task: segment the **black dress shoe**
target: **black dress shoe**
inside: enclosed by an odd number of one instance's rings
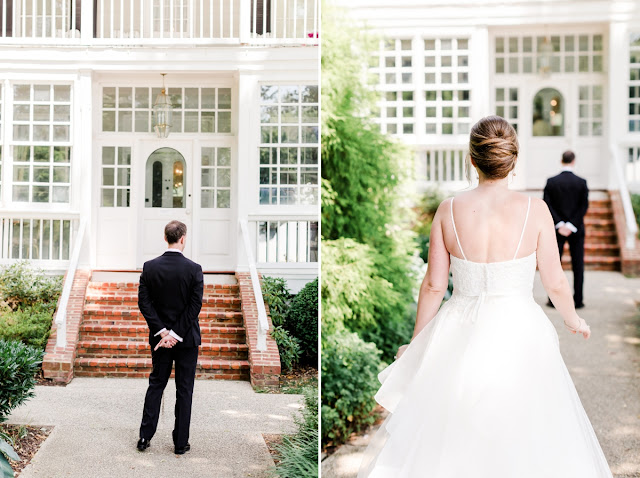
[[[575,307],[577,309],[585,308],[583,307],[585,306],[584,303],[580,303],[582,304],[576,304]]]
[[[188,451],[190,450],[190,445],[188,442],[185,446],[180,448],[176,447],[174,451],[174,452],[176,455],[180,455],[184,454]]]
[[[547,307],[555,308],[555,307],[551,301],[549,300],[546,304]]]
[[[140,438],[137,444],[137,449],[140,451],[145,451],[150,445],[150,440],[148,440],[144,438]]]

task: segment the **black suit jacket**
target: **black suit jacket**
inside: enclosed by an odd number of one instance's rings
[[[174,347],[192,347],[201,345],[201,338],[198,317],[202,306],[203,288],[203,275],[201,266],[185,257],[181,253],[168,251],[162,255],[145,263],[140,277],[138,297],[139,308],[149,326],[150,332],[149,342],[153,349],[161,339],[160,335],[154,335],[164,328],[171,330],[184,340],[177,343]]]
[[[564,171],[553,177],[548,179],[544,191],[543,199],[547,203],[555,224],[561,221],[570,222],[577,228],[579,232],[584,230],[584,217],[588,208],[588,189],[586,180],[576,175],[570,171]]]

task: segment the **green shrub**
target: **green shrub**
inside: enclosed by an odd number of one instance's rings
[[[278,347],[281,363],[284,369],[291,369],[294,365],[298,363],[301,353],[300,342],[281,326],[278,325],[273,327],[271,334],[275,341]]]
[[[0,313],[0,339],[20,341],[27,345],[33,346],[41,349],[45,348],[50,332],[55,303],[38,304],[14,311],[8,311],[4,313]]]
[[[0,423],[6,420],[11,411],[28,399],[34,396],[34,388],[36,383],[35,375],[41,363],[43,352],[34,347],[29,346],[17,341],[8,341],[0,339]]]
[[[286,329],[296,338],[300,341],[304,361],[313,365],[316,365],[318,361],[318,339],[319,335],[318,324],[318,278],[306,284],[304,287],[293,299],[287,314],[285,325]]]
[[[8,305],[12,310],[16,310],[21,307],[30,307],[37,303],[47,303],[56,302],[62,290],[62,276],[48,276],[42,270],[31,267],[27,261],[20,261],[4,268],[0,272],[0,299]]]
[[[304,406],[300,417],[293,418],[299,430],[293,435],[284,437],[282,443],[276,447],[280,455],[280,461],[275,470],[275,476],[282,478],[311,478],[318,477],[318,394],[317,387],[308,387],[303,390],[304,398]]]
[[[291,294],[287,286],[286,280],[282,278],[263,276],[261,285],[263,297],[269,308],[269,312],[274,326],[284,325],[287,312],[291,298]]]
[[[322,362],[322,440],[324,445],[337,445],[345,442],[352,432],[357,432],[374,421],[375,417],[372,413],[376,403],[373,397],[380,385],[377,376],[381,368],[380,353],[373,344],[364,342],[357,334],[339,330],[333,334],[325,334],[323,327]]]
[[[436,212],[440,204],[445,198],[444,193],[436,187],[428,189],[414,208],[415,214],[415,221],[413,226],[413,230],[417,235],[417,239],[420,255],[424,262],[428,262],[429,241],[432,223]]]
[[[639,226],[640,224],[640,194],[631,194],[631,201],[636,220]],[[640,235],[640,227],[639,229],[639,237]]]

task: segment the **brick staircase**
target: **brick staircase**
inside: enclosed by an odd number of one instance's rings
[[[137,298],[138,283],[98,282],[92,281],[87,286],[82,322],[80,327],[73,372],[78,376],[147,377],[151,369],[151,357],[148,342],[148,326],[138,309]],[[218,379],[249,380],[249,349],[246,338],[238,283],[232,284],[205,284],[202,310],[199,317],[202,339],[196,377],[203,379]]]
[[[615,225],[614,214],[610,197],[589,200],[589,208],[584,219],[585,225],[585,270],[598,270],[621,271],[621,260],[619,243]],[[571,261],[568,243],[566,241],[562,259],[563,269],[571,269]]]

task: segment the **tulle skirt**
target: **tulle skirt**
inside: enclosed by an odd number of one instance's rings
[[[378,374],[382,385],[374,398],[391,413],[372,437],[357,478],[612,478],[612,474],[559,351],[558,337],[554,327],[530,294],[507,297],[486,297],[478,308],[477,298],[455,294],[413,341],[402,356]]]

